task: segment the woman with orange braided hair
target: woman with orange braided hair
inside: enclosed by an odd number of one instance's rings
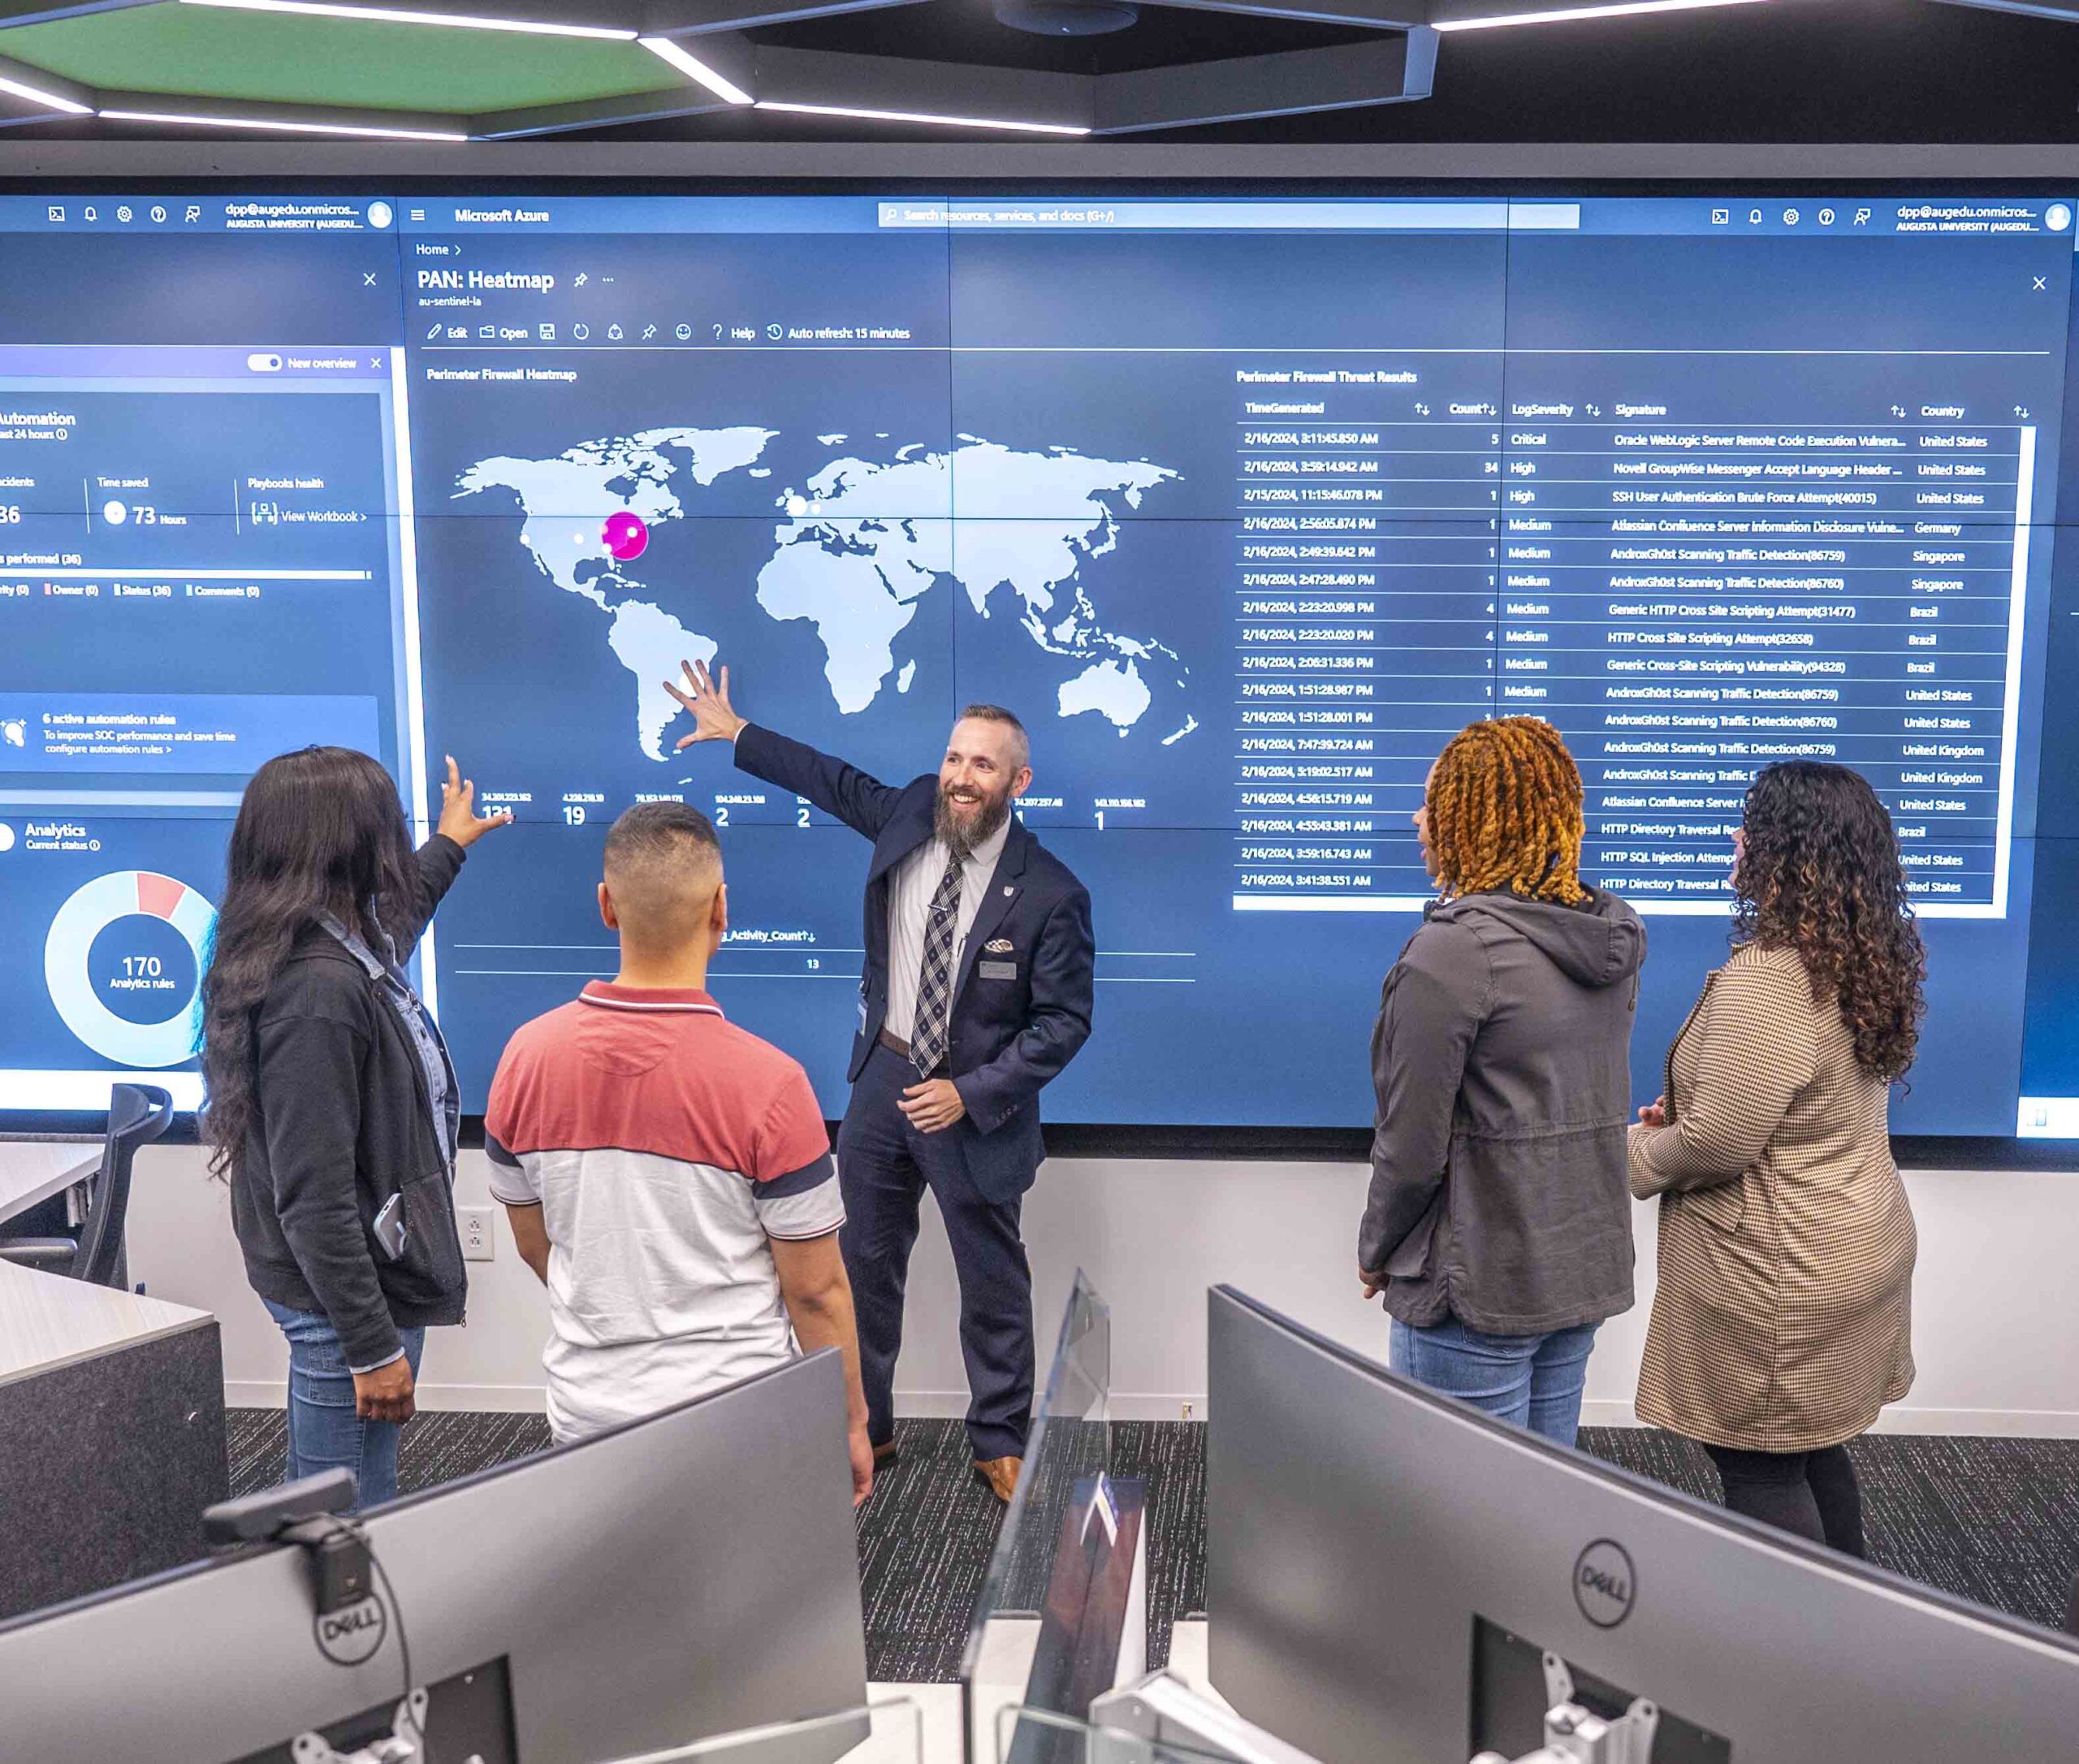
[[[1406,1376],[1571,1446],[1596,1328],[1634,1302],[1625,1135],[1630,1115],[1629,1040],[1646,937],[1630,907],[1580,880],[1584,792],[1578,769],[1556,731],[1533,718],[1476,722],[1450,741],[1431,771],[1413,822],[1438,896],[1386,978],[1372,1050],[1377,1109],[1369,1197],[1359,1239],[1359,1278],[1367,1298],[1382,1291],[1392,1323],[1391,1362]]]

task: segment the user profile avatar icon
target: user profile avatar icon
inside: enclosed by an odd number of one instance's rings
[[[2044,225],[2047,230],[2054,232],[2063,231],[2072,224],[2073,212],[2070,206],[2061,202],[2051,205],[2044,213]]]
[[[370,204],[365,211],[365,218],[368,224],[373,230],[382,230],[389,227],[394,218],[394,210],[387,202],[377,201]]]
[[[17,837],[12,825],[0,821],[0,853],[5,853],[13,850]]]

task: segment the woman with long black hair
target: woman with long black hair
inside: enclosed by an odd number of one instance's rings
[[[415,854],[396,789],[378,761],[349,749],[313,746],[270,760],[249,782],[231,838],[226,888],[201,991],[206,1133],[213,1172],[230,1180],[234,1223],[251,1283],[289,1341],[288,1475],[292,1479],[340,1465],[356,1471],[364,1507],[395,1496],[399,1425],[409,1417],[425,1327],[461,1322],[466,1286],[452,1195],[458,1116],[458,1089],[440,1033],[403,968],[476,839],[511,816],[475,815],[473,788],[448,758],[439,830]]]
[[[1749,787],[1735,843],[1734,953],[1713,975],[1670,1052],[1662,1100],[1642,1111],[1630,1139],[1631,1189],[1640,1200],[1660,1195],[1659,1273],[1636,1401],[1640,1417],[1702,1443],[1717,1466],[1731,1509],[1857,1556],[1865,1553],[1859,1488],[1846,1446],[1911,1387],[1910,1297],[1917,1238],[1908,1200],[1890,1149],[1888,1092],[1913,1063],[1926,965],[1891,818],[1868,781],[1846,767],[1796,761],[1765,768]]]

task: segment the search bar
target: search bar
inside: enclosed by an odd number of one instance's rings
[[[1513,225],[1549,229],[1579,227],[1579,204],[1512,204],[1502,201],[1191,201],[1074,200],[1057,201],[884,201],[879,205],[879,223],[884,228],[1014,231],[1182,230],[1217,231],[1503,231]]]

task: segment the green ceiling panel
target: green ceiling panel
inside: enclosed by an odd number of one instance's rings
[[[670,67],[635,44],[226,10],[167,2],[0,31],[0,54],[102,89],[362,108],[467,114],[560,104],[677,87],[685,83]]]

